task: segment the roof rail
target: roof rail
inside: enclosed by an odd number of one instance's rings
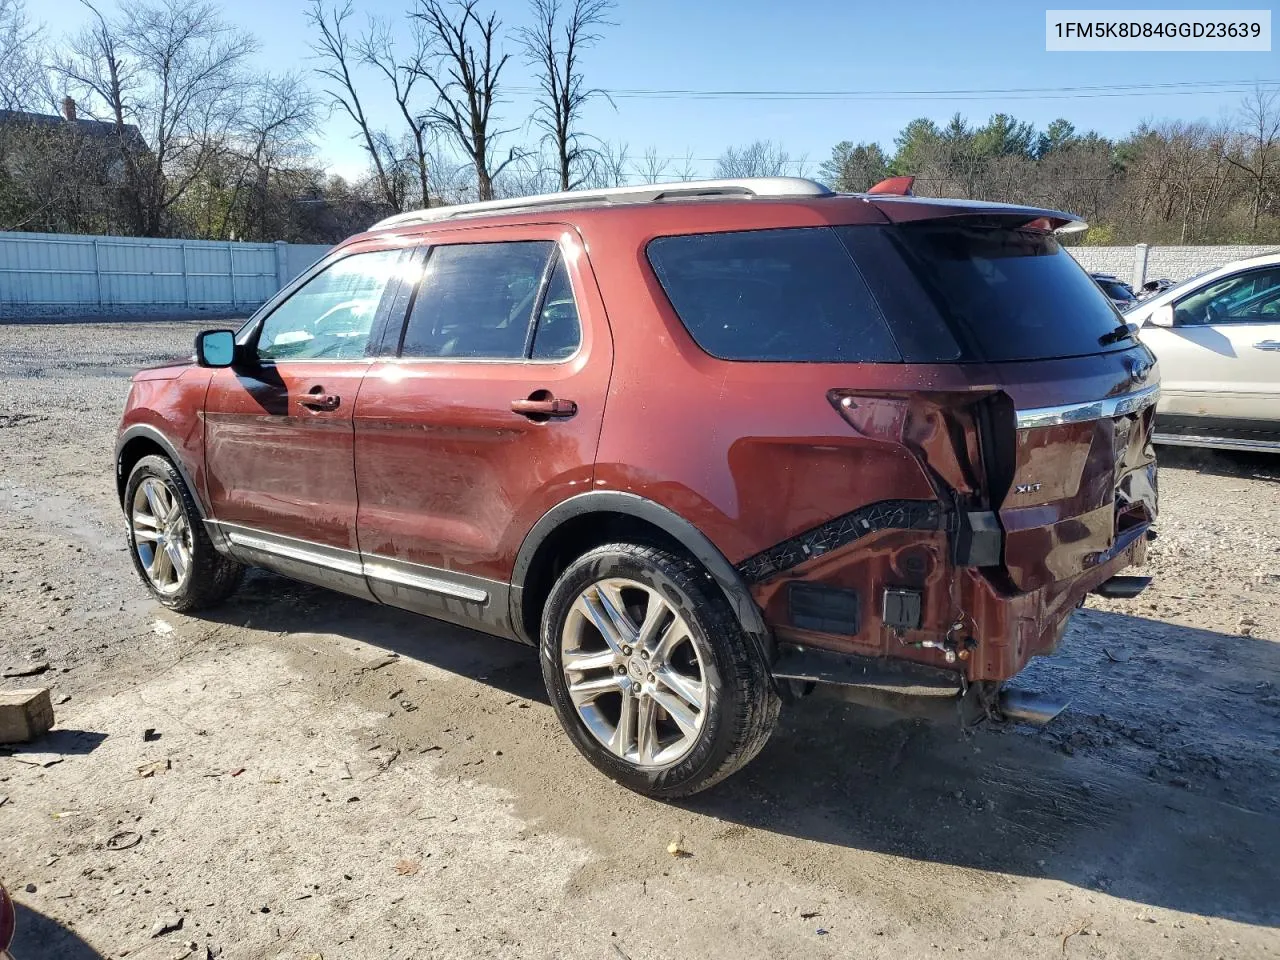
[[[759,177],[651,184],[594,190],[582,190],[437,207],[407,212],[387,218],[373,225],[370,229],[377,230],[491,214],[510,213],[540,209],[649,203],[658,201],[718,197],[735,197],[764,199],[798,197],[821,197],[835,195],[828,188],[812,180],[795,177]]]

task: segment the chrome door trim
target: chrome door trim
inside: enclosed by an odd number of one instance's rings
[[[1099,400],[1022,410],[1016,411],[1016,426],[1018,430],[1114,418],[1139,413],[1157,402],[1160,391],[1159,384],[1134,392]]]
[[[207,523],[216,524],[224,530],[231,544],[252,550],[330,569],[353,576],[364,576],[358,554],[339,548],[329,547],[308,541],[255,530],[208,519]]]
[[[491,597],[489,591],[464,585],[451,580],[440,579],[439,574],[446,572],[433,567],[369,555],[375,558],[372,562],[367,561],[363,563],[364,575],[372,579],[486,605]],[[415,568],[431,572],[433,576],[416,573],[404,568]]]
[[[426,565],[319,544],[309,541],[215,520],[205,520],[206,524],[219,529],[231,544],[252,551],[299,562],[353,576],[367,578],[483,605],[487,604],[499,583]]]

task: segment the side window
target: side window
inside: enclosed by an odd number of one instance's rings
[[[524,358],[533,314],[548,261],[554,249],[553,241],[519,241],[437,246],[431,250],[409,318],[402,345],[401,357],[517,359]]]
[[[563,360],[573,355],[581,342],[581,326],[567,268],[562,257],[558,257],[546,290],[537,321],[531,355],[532,359],[547,360]]]
[[[373,322],[383,293],[395,270],[403,250],[390,250],[355,254],[336,262],[306,282],[266,317],[258,341],[259,358],[273,360],[332,358],[349,359],[365,357]]]
[[[1224,278],[1179,300],[1175,305],[1175,323],[1180,326],[1227,323],[1280,322],[1280,269],[1264,269]]]
[[[727,360],[813,362],[901,362],[901,356],[878,307],[838,234],[829,228],[792,228],[755,231],[662,237],[650,241],[647,256],[677,315],[699,346],[714,357]]]

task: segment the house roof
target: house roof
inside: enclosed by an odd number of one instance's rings
[[[113,122],[88,119],[67,120],[59,115],[0,109],[0,125],[23,123],[47,127],[74,127],[76,131],[85,136],[103,139],[115,138],[117,129]],[[135,149],[146,149],[146,144],[138,127],[132,124],[126,124],[123,129],[124,139]]]

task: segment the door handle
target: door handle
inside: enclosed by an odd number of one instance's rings
[[[341,399],[339,395],[325,393],[322,388],[317,388],[298,399],[298,404],[306,408],[317,411],[329,411],[336,410],[340,405]]]
[[[570,400],[558,399],[552,397],[544,398],[531,397],[526,399],[516,399],[511,402],[511,408],[513,412],[539,421],[552,418],[559,419],[569,418],[575,415],[577,411],[576,403]]]
[[[1255,343],[1253,345],[1255,349],[1270,351],[1280,351],[1280,341],[1274,340],[1264,340]]]

